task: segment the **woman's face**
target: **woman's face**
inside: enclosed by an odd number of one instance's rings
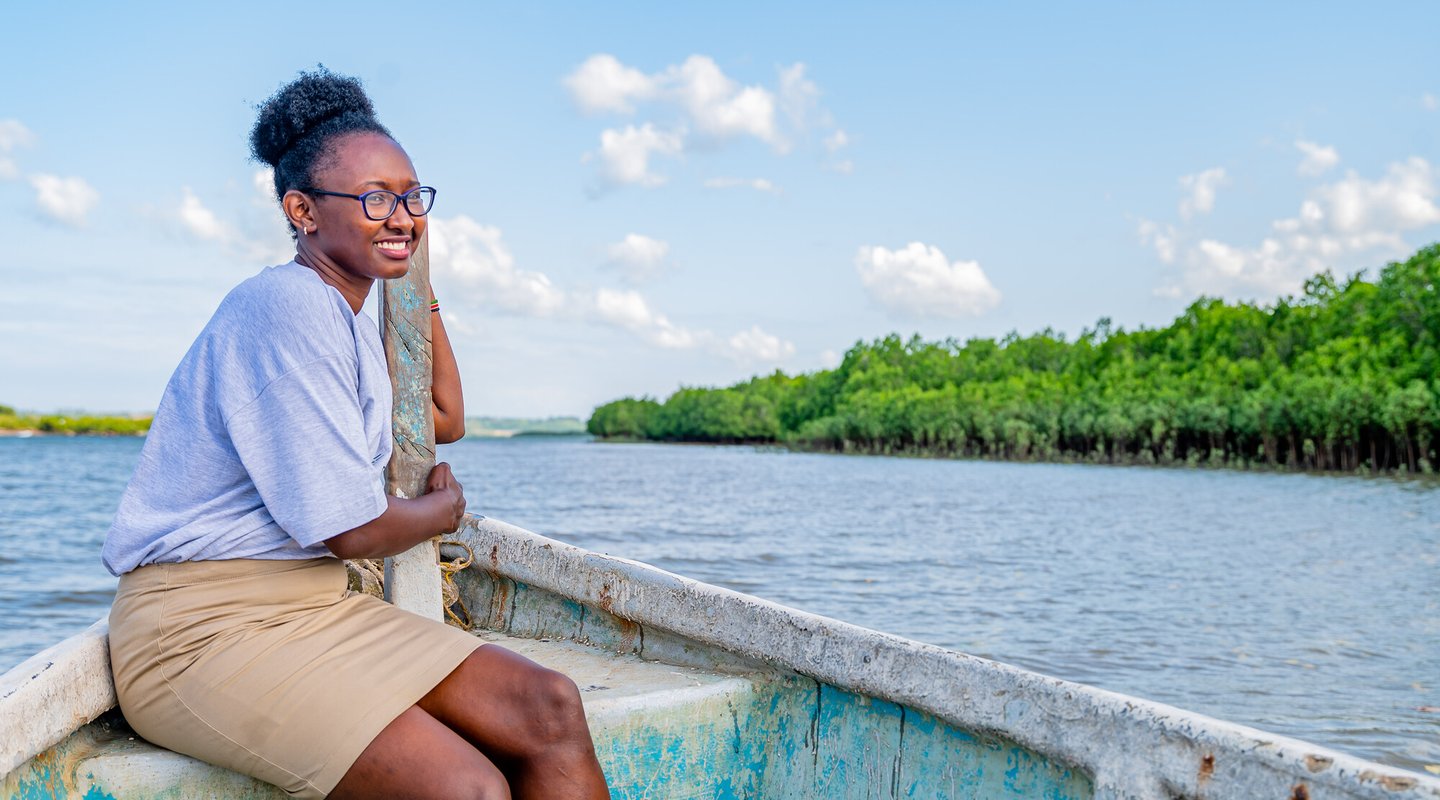
[[[314,219],[313,233],[300,235],[310,247],[319,251],[343,270],[357,277],[376,279],[394,279],[407,274],[410,259],[426,226],[426,217],[409,215],[404,203],[398,203],[388,219],[377,221],[368,218],[360,201],[352,198],[312,194]],[[379,189],[391,191],[398,195],[420,186],[414,167],[404,150],[389,137],[376,133],[356,133],[339,138],[333,144],[332,156],[315,175],[316,189],[356,195]]]

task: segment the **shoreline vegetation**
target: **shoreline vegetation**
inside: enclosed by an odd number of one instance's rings
[[[81,412],[48,414],[20,413],[10,406],[0,405],[0,436],[19,436],[54,435],[143,436],[148,431],[152,419],[151,415],[98,415]]]
[[[1358,272],[1339,282],[1328,270],[1308,279],[1302,293],[1265,305],[1200,297],[1167,327],[1126,331],[1104,318],[1072,342],[1050,328],[1030,336],[929,342],[895,335],[854,345],[836,368],[791,376],[779,371],[724,388],[683,387],[665,400],[627,397],[596,407],[586,426],[600,440],[774,445],[805,451],[1012,460],[1204,466],[1326,471],[1430,473],[1435,467],[1440,423],[1440,243],[1384,267],[1372,282]]]
[[[532,436],[551,436],[586,435],[585,423],[577,417],[553,417],[541,419],[485,417],[466,417],[465,424],[466,436],[480,438],[508,438]]]
[[[153,415],[101,415],[78,412],[44,414],[19,412],[11,406],[0,405],[0,437],[67,436],[145,436],[151,424]],[[466,417],[466,435],[475,438],[508,438],[529,436],[586,435],[585,423],[576,417],[555,417],[538,419],[482,417]]]

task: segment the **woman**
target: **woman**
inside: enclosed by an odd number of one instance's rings
[[[229,293],[178,367],[167,388],[104,547],[104,564],[121,578],[109,624],[112,667],[122,712],[136,731],[153,743],[275,783],[294,796],[348,798],[608,798],[575,684],[564,676],[456,629],[348,591],[343,559],[390,556],[457,526],[466,505],[461,486],[443,462],[430,473],[426,495],[411,500],[385,496],[380,475],[391,451],[391,393],[376,325],[360,310],[375,280],[402,277],[424,228],[435,191],[420,185],[408,156],[378,121],[358,81],[321,70],[298,77],[262,105],[250,140],[255,157],[273,167],[276,193],[297,242],[295,261],[263,270]],[[464,432],[459,374],[438,313],[433,315],[436,439],[451,442]]]

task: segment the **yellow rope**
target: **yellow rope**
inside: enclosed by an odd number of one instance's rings
[[[464,549],[465,555],[452,561],[440,560],[442,602],[448,622],[467,631],[473,630],[474,621],[464,602],[455,579],[456,573],[469,567],[474,561],[473,550],[461,540],[443,540],[440,545],[451,545]],[[384,599],[384,568],[382,559],[353,559],[345,561],[351,590]],[[459,606],[459,613],[455,611],[454,606]]]
[[[469,545],[460,540],[445,540],[440,542],[440,546],[450,545],[460,547],[465,551],[465,555],[452,561],[446,561],[442,558],[439,563],[442,581],[442,597],[446,617],[451,623],[469,632],[474,626],[474,621],[460,594],[458,586],[455,581],[455,574],[471,565],[474,560],[473,551]],[[455,613],[453,607],[459,605],[460,614]]]

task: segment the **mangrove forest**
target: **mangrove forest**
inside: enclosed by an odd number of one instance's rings
[[[779,371],[725,388],[682,388],[664,401],[628,397],[596,407],[586,427],[596,437],[677,442],[776,444],[804,450],[955,457],[1341,470],[1430,472],[1440,431],[1440,243],[1384,267],[1370,280],[1361,272],[1339,281],[1328,271],[1306,280],[1302,293],[1267,305],[1199,298],[1166,327],[1125,331],[1104,318],[1073,341],[1051,330],[994,339],[927,341],[895,335],[854,345],[836,368],[792,376]]]

